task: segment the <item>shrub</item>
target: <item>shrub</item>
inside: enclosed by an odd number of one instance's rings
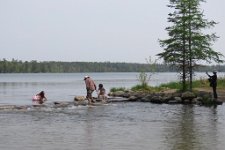
[[[114,87],[110,89],[110,92],[123,91],[127,90],[126,89],[125,87],[117,87],[119,88]]]

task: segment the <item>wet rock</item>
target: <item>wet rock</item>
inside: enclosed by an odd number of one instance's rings
[[[151,98],[151,102],[154,103],[160,104],[163,103],[163,100],[161,96],[154,96]]]
[[[137,101],[139,99],[135,96],[130,96],[128,99],[128,101]]]
[[[173,95],[171,96],[176,97],[181,97],[181,94],[183,93],[177,92],[171,94]]]
[[[169,104],[178,104],[182,103],[178,101],[174,99],[175,100],[170,100],[166,103]]]
[[[84,101],[86,98],[83,96],[75,96],[74,99],[74,101]]]
[[[182,93],[181,96],[182,100],[186,101],[187,100],[191,101],[192,99],[196,98],[196,95],[192,92],[187,91],[187,92]]]
[[[141,102],[151,102],[152,96],[153,95],[148,95],[140,99]]]
[[[0,105],[0,110],[12,110],[16,108],[16,106],[14,105]]]
[[[211,97],[211,92],[203,91],[200,91],[196,92],[197,97]]]
[[[171,95],[173,94],[166,94],[168,95],[164,95],[163,98],[162,96],[163,102],[167,103],[175,98]]]
[[[84,106],[88,105],[88,101],[86,100],[82,100],[84,101],[75,101],[74,104],[76,106],[80,106],[78,105]]]
[[[216,100],[215,99],[215,104],[218,105],[222,105],[224,103],[222,101]]]
[[[178,103],[182,103],[182,98],[180,97],[174,97],[174,100]]]
[[[70,103],[68,102],[54,102],[55,107],[66,107],[70,105]]]

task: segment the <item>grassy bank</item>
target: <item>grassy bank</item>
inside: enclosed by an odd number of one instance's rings
[[[201,79],[193,81],[193,88],[212,88],[209,85],[209,81],[206,79]],[[181,89],[181,84],[178,82],[169,82],[171,83],[162,84],[157,88],[164,88],[177,89]],[[218,78],[217,83],[217,88],[220,89],[225,89],[225,77],[220,77],[222,78]]]
[[[158,92],[169,89],[176,89],[178,90],[182,88],[182,86],[180,82],[171,82],[169,83],[162,84],[159,86],[153,87],[146,84],[139,84],[131,88],[132,91],[136,91],[153,92]],[[207,79],[201,79],[193,81],[193,89],[195,88],[210,89],[209,82]],[[225,77],[220,77],[222,78],[218,78],[217,83],[217,88],[220,89],[225,89]],[[117,91],[121,91],[130,90],[125,88],[121,87],[119,88],[113,88],[109,91],[113,92]]]

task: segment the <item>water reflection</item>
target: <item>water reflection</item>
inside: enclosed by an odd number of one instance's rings
[[[225,115],[224,106],[215,108],[211,108],[185,105],[155,105],[148,103],[121,103],[121,104],[91,107],[86,106],[67,109],[54,109],[50,110],[46,108],[42,109],[34,109],[24,112],[2,111],[0,117],[0,124],[1,130],[0,135],[1,139],[0,144],[0,149],[8,150],[15,149],[26,149],[23,145],[28,145],[27,150],[33,150],[40,149],[40,143],[44,144],[44,149],[49,150],[57,149],[96,150],[111,150],[115,149],[134,150],[144,149],[159,150],[219,150],[224,149],[225,131],[224,125],[225,123]]]
[[[165,141],[168,145],[169,149],[174,150],[206,150],[217,149],[218,145],[221,145],[221,142],[217,140],[219,139],[217,134],[219,134],[217,118],[218,118],[217,113],[217,108],[203,108],[195,106],[183,105],[180,110],[179,109],[179,114],[177,114],[173,115],[168,122],[167,126],[169,127],[165,129],[166,136],[166,141]]]

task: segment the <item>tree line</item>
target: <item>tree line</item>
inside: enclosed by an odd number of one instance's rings
[[[51,61],[47,61],[39,62],[35,60],[31,61],[24,61],[12,59],[13,60],[0,59],[0,73],[69,73],[90,72],[153,72],[151,71],[158,72],[174,72],[176,71],[176,67],[171,67],[170,65],[166,64],[158,64],[160,63],[148,64],[133,63],[117,62],[114,63],[110,62],[69,62]],[[198,71],[211,71],[216,69],[221,72],[225,72],[225,65],[217,65],[215,66],[200,66],[198,67]]]

